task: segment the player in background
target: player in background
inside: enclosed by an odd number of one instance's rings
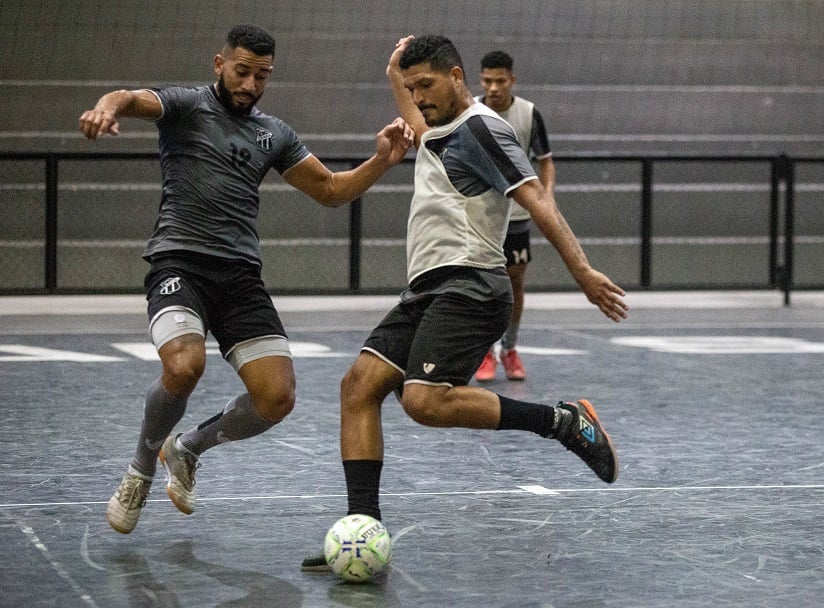
[[[407,272],[409,284],[399,300],[367,338],[359,354],[341,382],[341,455],[348,496],[348,514],[360,513],[381,519],[379,492],[384,453],[381,413],[384,399],[394,391],[407,415],[425,426],[524,431],[555,440],[581,458],[604,482],[613,483],[619,475],[617,454],[592,405],[584,399],[551,405],[514,400],[468,383],[489,348],[504,332],[511,316],[512,294],[502,249],[512,199],[527,209],[539,230],[551,242],[586,295],[608,318],[618,323],[628,315],[623,290],[591,266],[551,195],[544,189],[511,127],[490,108],[475,102],[466,83],[460,55],[449,40],[439,35],[401,38],[390,58],[386,72],[401,115],[414,128],[417,151],[414,186],[407,229]],[[324,556],[310,556],[301,565],[307,570],[324,568]]]
[[[475,101],[483,103],[494,110],[512,126],[519,143],[526,153],[531,154],[538,167],[538,177],[548,195],[553,196],[556,174],[544,121],[539,111],[531,101],[512,95],[512,89],[516,81],[512,57],[504,51],[498,50],[487,53],[481,60],[480,82],[485,95],[475,97]],[[519,329],[524,307],[525,278],[527,266],[531,259],[530,238],[530,213],[518,204],[513,203],[504,246],[506,258],[506,269],[512,285],[513,301],[512,315],[506,330],[501,338],[499,356],[507,379],[516,381],[525,380],[526,372],[516,348]],[[495,380],[497,363],[493,346],[487,353],[475,374],[475,380],[482,382]]]
[[[221,51],[214,58],[215,83],[206,86],[113,91],[102,96],[93,108],[80,115],[79,128],[91,141],[104,134],[118,135],[120,118],[131,117],[156,121],[163,183],[159,215],[143,256],[151,265],[145,279],[150,332],[162,362],[162,375],[147,388],[142,424],[134,457],[107,507],[107,518],[112,528],[124,534],[133,531],[148,496],[159,456],[168,473],[167,494],[182,513],[191,514],[195,506],[195,475],[201,453],[221,443],[250,438],[267,430],[290,413],[295,403],[295,378],[287,334],[261,278],[260,244],[256,226],[259,204],[259,183],[271,168],[281,173],[286,182],[325,206],[336,207],[356,199],[405,154],[414,140],[412,130],[400,117],[377,133],[375,154],[355,169],[333,173],[308,151],[294,131],[280,119],[264,114],[255,107],[273,70],[275,39],[266,31],[254,25],[237,25],[229,31]],[[246,389],[213,417],[181,434],[171,434],[206,367],[205,336],[211,331],[225,360],[234,367]]]

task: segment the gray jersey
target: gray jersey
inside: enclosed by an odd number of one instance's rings
[[[504,268],[505,260],[502,248],[511,206],[509,193],[525,182],[537,178],[528,158],[518,142],[512,128],[493,111],[482,104],[474,103],[451,123],[427,130],[422,136],[415,164],[415,190],[410,209],[407,240],[408,281],[412,281],[425,272],[444,266],[462,266],[480,269]]]
[[[552,156],[544,121],[540,113],[531,101],[513,95],[513,102],[507,110],[497,113],[513,127],[521,147],[535,159],[541,160]],[[528,220],[530,216],[527,211],[519,206],[514,205],[510,220],[515,221]],[[477,96],[474,100],[483,103],[483,96]]]
[[[254,109],[249,115],[232,114],[221,104],[212,85],[193,88],[171,87],[153,91],[162,105],[163,114],[156,122],[159,133],[159,145],[163,184],[159,215],[144,254],[146,258],[163,252],[186,251],[260,264],[260,245],[256,226],[259,206],[259,186],[266,173],[273,168],[282,174],[309,156],[309,152],[292,129],[284,122]]]

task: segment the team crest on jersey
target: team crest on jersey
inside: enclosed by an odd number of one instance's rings
[[[269,152],[271,149],[271,145],[272,133],[261,128],[256,128],[256,142],[261,149],[265,152]]]
[[[168,278],[161,282],[160,287],[159,293],[162,295],[169,295],[174,293],[180,290],[181,286],[181,281],[180,277],[172,277]]]

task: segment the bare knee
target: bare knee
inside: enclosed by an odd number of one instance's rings
[[[258,415],[265,420],[273,424],[277,424],[290,414],[294,408],[295,402],[295,390],[294,385],[277,384],[269,386],[251,395],[253,404]]]
[[[421,389],[418,385],[412,384],[405,384],[401,402],[404,410],[415,422],[427,426],[436,427],[445,426],[442,417],[442,391],[438,391],[434,389]]]
[[[353,367],[348,370],[341,379],[340,386],[341,405],[342,409],[346,409],[352,406],[355,406],[363,402],[363,395],[365,388],[362,375]]]
[[[205,369],[205,356],[195,352],[183,350],[162,354],[163,372],[162,382],[165,389],[172,394],[182,396],[189,396],[196,386]]]

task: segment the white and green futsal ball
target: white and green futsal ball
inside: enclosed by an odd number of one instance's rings
[[[361,514],[352,514],[339,519],[327,532],[324,542],[324,557],[335,573],[347,582],[367,582],[384,570],[391,558],[392,547],[390,534],[384,525],[373,517]]]

